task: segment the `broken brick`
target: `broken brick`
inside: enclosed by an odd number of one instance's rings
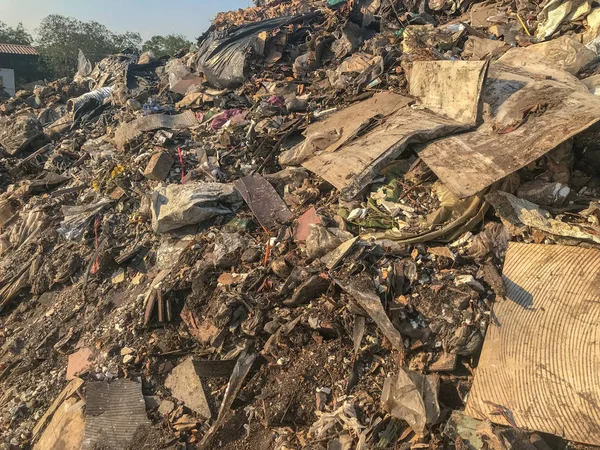
[[[144,175],[146,178],[158,181],[164,181],[168,176],[172,166],[175,160],[166,152],[159,152],[154,154],[153,154],[144,172]]]
[[[67,368],[66,379],[69,381],[73,379],[80,374],[88,370],[91,366],[92,362],[90,359],[92,352],[89,348],[83,348],[68,356],[68,364]]]

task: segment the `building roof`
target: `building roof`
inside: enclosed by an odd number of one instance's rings
[[[38,54],[36,50],[32,46],[26,45],[4,44],[0,43],[0,54],[8,54],[29,55],[33,55],[37,56]]]

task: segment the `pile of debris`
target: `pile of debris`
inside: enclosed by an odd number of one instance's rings
[[[600,445],[598,317],[600,313],[600,127],[600,10],[588,0],[524,1],[262,0],[253,8],[220,14],[192,51],[171,59],[129,54],[111,55],[93,67],[81,53],[76,78],[58,80],[0,101],[0,430],[4,449],[377,449],[561,449]]]

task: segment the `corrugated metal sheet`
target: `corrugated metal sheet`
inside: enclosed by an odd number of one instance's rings
[[[32,55],[37,56],[38,52],[33,47],[26,45],[4,44],[0,43],[0,53],[9,54],[28,55]]]
[[[91,450],[99,445],[113,449],[125,449],[131,441],[137,429],[149,425],[149,421],[147,417],[145,404],[141,388],[141,384],[123,379],[109,383],[101,382],[90,383],[87,388],[86,422],[82,450]]]
[[[494,317],[489,326],[465,413],[472,417],[508,426],[505,416],[496,414],[500,405],[510,407],[510,416],[519,427],[563,436],[567,439],[596,446],[600,445],[600,389],[597,376],[600,371],[600,250],[569,246],[510,243],[502,275],[506,286],[506,299],[494,303]]]

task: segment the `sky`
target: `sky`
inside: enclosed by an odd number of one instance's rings
[[[120,33],[127,31],[139,32],[145,41],[154,35],[182,34],[192,40],[198,37],[210,26],[210,22],[219,11],[227,11],[252,6],[252,0],[101,0],[0,0],[0,21],[12,26],[22,22],[26,29],[32,34],[43,18],[50,14],[58,14],[72,17],[84,21],[96,21],[106,26],[113,32]]]

